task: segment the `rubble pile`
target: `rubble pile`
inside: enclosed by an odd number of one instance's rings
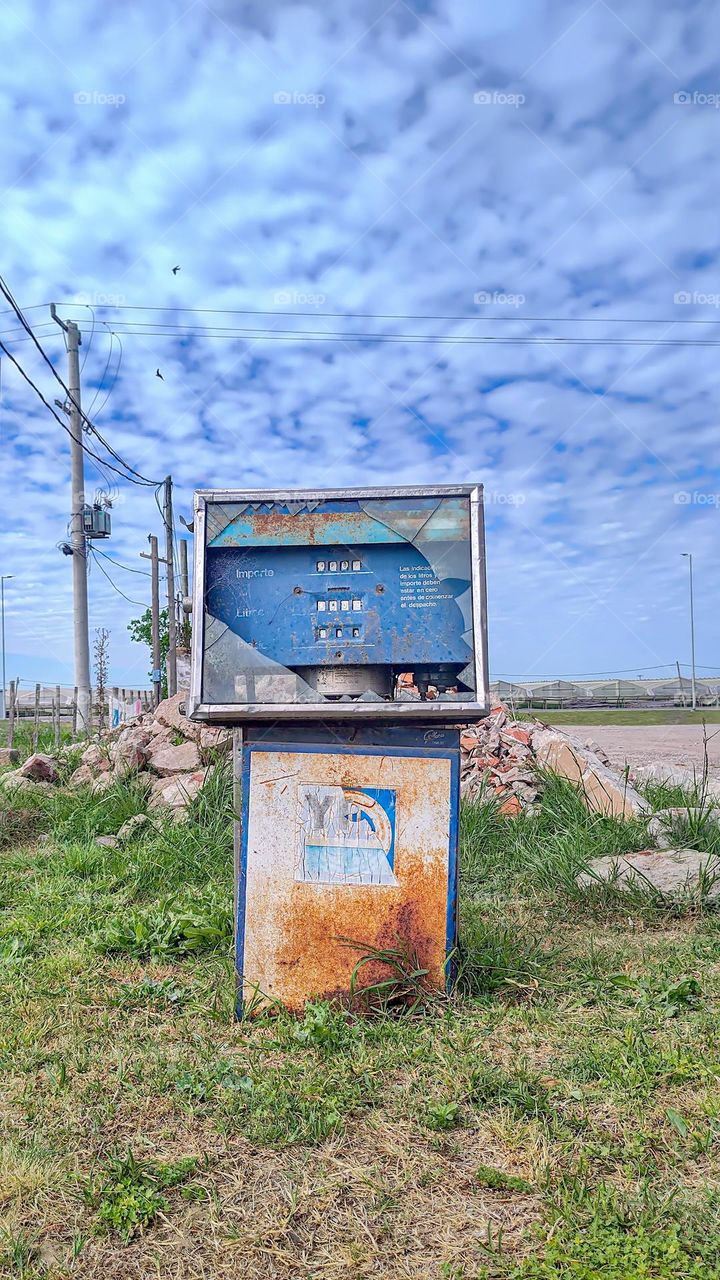
[[[461,789],[463,796],[472,799],[484,792],[494,795],[500,802],[500,812],[511,816],[531,807],[540,794],[540,786],[536,771],[532,744],[533,722],[513,721],[504,707],[495,706],[488,717],[476,725],[463,729],[461,736]]]
[[[536,721],[514,721],[503,704],[492,708],[490,716],[476,725],[465,729],[461,736],[462,759],[461,776],[462,794],[470,799],[483,793],[496,795],[502,813],[513,817],[523,811],[531,811],[542,790],[541,771],[548,770],[565,778],[578,788],[590,810],[613,816],[633,816],[647,811],[646,802],[629,783],[626,774],[613,769],[599,746],[591,740],[583,741],[558,729]]]
[[[83,751],[80,764],[70,776],[72,786],[90,786],[94,792],[103,792],[117,780],[133,776],[147,785],[149,795],[148,808],[172,810],[180,817],[202,786],[220,756],[231,749],[232,735],[229,730],[197,724],[187,719],[182,712],[187,695],[183,692],[161,702],[158,707],[129,723],[98,735]],[[50,756],[35,752],[17,769],[1,774],[2,785],[7,788],[29,788],[53,785],[59,781],[57,762]],[[60,758],[76,748],[66,747],[58,753]]]
[[[542,788],[542,770],[553,771],[578,786],[590,810],[624,817],[644,812],[647,805],[629,783],[626,774],[613,770],[599,747],[539,722],[513,720],[507,708],[498,704],[480,724],[466,727],[461,732],[462,765],[461,774],[462,795],[470,799],[485,793],[496,796],[501,812],[510,817],[533,810]],[[148,809],[170,811],[181,818],[222,754],[231,750],[232,732],[225,728],[196,724],[184,716],[185,692],[181,692],[132,722],[100,734],[84,748],[80,764],[71,775],[69,784],[102,793],[118,779],[137,778],[148,790]],[[0,774],[0,784],[5,788],[44,788],[57,785],[61,776],[58,764],[77,747],[64,747],[56,758],[36,752],[19,767]]]

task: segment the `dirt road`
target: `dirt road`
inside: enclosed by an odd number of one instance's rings
[[[703,761],[703,727],[699,725],[658,725],[636,726],[567,725],[565,731],[584,740],[591,739],[598,743],[617,767],[661,762],[682,768],[701,769]],[[710,724],[707,728],[710,771],[713,776],[720,777],[720,726]]]

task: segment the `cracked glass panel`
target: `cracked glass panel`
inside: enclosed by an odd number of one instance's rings
[[[208,502],[206,527],[205,602],[202,702],[214,704],[280,704],[373,701],[472,700],[475,693],[474,670],[469,495],[433,497],[331,498],[309,502]]]

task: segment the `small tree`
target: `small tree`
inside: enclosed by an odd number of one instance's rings
[[[105,716],[106,704],[109,654],[108,650],[110,633],[105,627],[95,629],[94,654],[95,684],[95,698],[98,716],[98,726],[100,731],[104,730],[106,726]]]
[[[161,686],[162,699],[168,696],[166,667],[169,644],[168,613],[167,608],[160,611],[159,622]],[[152,610],[148,607],[139,619],[132,620],[128,625],[128,630],[133,641],[146,644],[150,650],[152,660]],[[152,667],[148,674],[152,677]]]

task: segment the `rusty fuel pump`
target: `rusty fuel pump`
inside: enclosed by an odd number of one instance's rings
[[[488,712],[484,532],[481,486],[461,485],[429,488],[286,491],[201,491],[196,494],[193,661],[188,715],[199,721],[235,726],[236,830],[236,947],[240,1009],[265,997],[299,1010],[311,997],[348,993],[357,959],[398,945],[416,958],[434,987],[447,985],[456,936],[460,726]]]

